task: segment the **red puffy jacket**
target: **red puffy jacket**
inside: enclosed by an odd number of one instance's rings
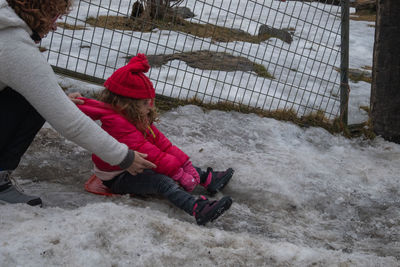
[[[85,101],[85,103],[77,106],[81,111],[94,120],[100,120],[102,124],[102,128],[120,142],[125,144],[131,149],[148,155],[147,159],[158,166],[154,171],[172,177],[178,170],[189,158],[185,153],[175,146],[152,124],[147,131],[145,136],[130,122],[125,118],[114,110],[110,105],[96,100],[85,98],[79,98]],[[120,170],[119,166],[112,166],[102,160],[93,153],[92,159],[97,168],[103,171],[111,171]]]

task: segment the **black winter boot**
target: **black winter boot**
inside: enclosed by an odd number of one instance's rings
[[[208,222],[213,221],[221,215],[231,207],[232,201],[231,197],[226,196],[217,201],[209,201],[205,196],[201,196],[195,203],[193,210],[193,215],[195,218],[198,225],[204,225]]]
[[[202,176],[200,185],[204,186],[211,195],[213,195],[219,191],[220,191],[225,187],[232,177],[235,171],[231,168],[229,168],[225,171],[213,171],[213,169],[209,167],[206,172]]]

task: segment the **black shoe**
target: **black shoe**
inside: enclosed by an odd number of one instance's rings
[[[231,197],[226,196],[217,201],[209,201],[205,196],[199,196],[201,197],[197,200],[193,209],[193,214],[195,218],[198,225],[204,225],[208,222],[213,221],[221,215],[231,207],[232,201]]]
[[[212,195],[220,191],[225,187],[232,177],[235,171],[231,168],[229,168],[225,171],[215,171],[214,172],[212,168],[207,168],[206,174],[204,179],[204,183],[199,184],[203,186],[204,186],[211,195]]]

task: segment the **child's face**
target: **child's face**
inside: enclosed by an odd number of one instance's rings
[[[152,99],[142,99],[138,101],[139,112],[143,115],[148,115],[150,112],[153,106]]]

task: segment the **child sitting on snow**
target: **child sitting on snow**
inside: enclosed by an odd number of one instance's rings
[[[232,177],[234,171],[230,168],[222,172],[216,172],[209,168],[205,172],[193,166],[188,156],[177,147],[173,145],[156,127],[153,123],[158,119],[154,104],[155,90],[149,78],[144,73],[148,71],[150,67],[146,58],[143,54],[139,54],[132,58],[127,65],[116,70],[105,82],[105,87],[100,97],[101,102],[93,99],[81,98],[85,103],[78,106],[83,112],[94,120],[101,120],[102,128],[119,141],[126,144],[130,149],[149,155],[146,159],[154,163],[157,167],[153,170],[146,170],[142,173],[135,175],[121,169],[117,166],[112,166],[93,154],[92,159],[95,165],[95,174],[114,194],[161,194],[175,205],[194,217],[200,226],[214,220],[231,206],[232,200],[228,195],[217,201],[210,201],[202,195],[197,199],[189,193],[199,184],[206,188],[210,194],[214,194],[225,186]],[[185,190],[178,186],[178,182]]]

